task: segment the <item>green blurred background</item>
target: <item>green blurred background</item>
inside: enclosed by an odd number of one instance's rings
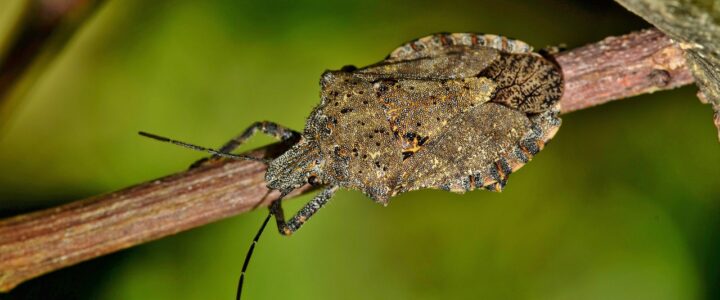
[[[720,154],[710,107],[699,104],[693,86],[603,105],[564,116],[562,129],[553,141],[534,161],[513,176],[503,194],[480,191],[459,195],[438,191],[412,192],[393,199],[388,207],[379,206],[356,191],[342,191],[311,222],[291,238],[280,237],[272,227],[262,239],[249,270],[244,297],[254,299],[720,299]],[[40,75],[0,132],[0,217],[59,204],[113,190],[185,169],[203,155],[136,136],[140,129],[210,146],[218,146],[256,120],[272,120],[299,130],[318,99],[318,76],[326,69],[337,69],[346,64],[366,65],[384,58],[394,47],[407,40],[440,31],[497,33],[526,41],[538,48],[565,43],[570,48],[649,26],[611,1],[310,1],[166,1],[110,0],[100,7]],[[232,299],[245,251],[267,211],[262,209],[46,275],[23,284],[1,299]],[[6,35],[14,1],[3,1],[0,33]],[[288,202],[288,210],[298,209],[310,196]],[[255,138],[244,150],[270,142],[269,138]]]

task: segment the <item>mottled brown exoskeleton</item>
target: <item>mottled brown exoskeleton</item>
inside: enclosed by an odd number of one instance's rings
[[[457,33],[432,35],[410,42],[395,50],[382,62],[363,68],[346,67],[338,71],[326,71],[321,78],[321,101],[308,118],[304,132],[291,134],[300,136],[298,144],[270,163],[266,177],[269,188],[281,191],[283,195],[309,182],[328,187],[287,223],[278,200],[270,207],[281,233],[287,235],[295,231],[326,203],[338,187],[360,190],[377,202],[387,205],[390,198],[403,192],[425,188],[442,189],[460,193],[478,188],[501,191],[507,182],[508,176],[530,160],[556,132],[560,125],[558,101],[562,93],[562,76],[557,66],[549,60],[531,51],[531,47],[523,42],[498,36]]]
[[[397,48],[384,61],[362,68],[348,66],[336,71],[326,71],[321,78],[321,103],[310,113],[303,134],[269,122],[259,122],[218,150],[221,154],[230,152],[258,130],[292,143],[293,147],[269,163],[266,178],[268,187],[285,195],[307,183],[326,187],[290,220],[285,220],[280,199],[271,204],[270,213],[275,216],[280,233],[290,235],[303,225],[316,211],[327,203],[338,187],[359,190],[380,204],[387,205],[390,198],[404,192],[426,188],[441,189],[461,193],[478,188],[501,191],[512,173],[529,161],[554,136],[560,125],[558,101],[562,93],[563,82],[560,70],[554,62],[534,52],[526,43],[499,36],[467,33],[443,33],[420,38]]]

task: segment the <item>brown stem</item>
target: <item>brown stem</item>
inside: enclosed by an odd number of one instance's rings
[[[267,204],[278,197],[277,193],[268,194],[264,181],[265,165],[259,162],[219,160],[201,167],[130,187],[119,191],[0,221],[0,291],[8,291],[21,282],[70,265],[239,214]],[[636,95],[692,83],[692,78],[685,66],[681,50],[662,34],[653,29],[618,37],[608,38],[602,41],[556,55],[557,61],[562,67],[566,83],[565,93],[562,99],[563,112],[569,112]],[[285,150],[280,143],[255,151],[254,155],[273,156]],[[298,194],[308,190],[304,187]]]
[[[561,100],[562,112],[566,113],[641,94],[662,90],[670,89],[692,83],[694,78],[686,66],[683,51],[661,32],[655,29],[650,29],[617,37],[609,37],[599,42],[591,44],[556,55],[556,60],[562,68],[565,81],[565,90]]]

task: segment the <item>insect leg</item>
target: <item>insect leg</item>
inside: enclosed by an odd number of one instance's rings
[[[282,234],[287,236],[290,235],[296,231],[311,217],[322,207],[329,201],[337,189],[337,186],[332,186],[326,188],[317,195],[300,210],[296,214],[293,218],[286,222],[284,216],[284,214],[281,203],[282,198],[274,201],[270,206],[270,212],[275,216],[277,223],[278,231]]]
[[[221,152],[229,153],[234,150],[259,131],[265,134],[276,138],[282,141],[297,141],[300,137],[301,133],[285,127],[273,122],[267,121],[260,121],[254,123],[250,126],[241,134],[224,144],[220,149]]]
[[[280,125],[276,123],[268,121],[260,121],[254,123],[239,135],[227,142],[221,147],[219,148],[219,152],[226,153],[230,153],[254,135],[259,131],[263,133],[274,137],[284,142],[295,143],[300,139],[301,134],[298,132]],[[191,169],[201,165],[203,163],[208,160],[208,158],[204,158],[197,161],[191,165]],[[218,158],[218,155],[214,155],[210,158]]]

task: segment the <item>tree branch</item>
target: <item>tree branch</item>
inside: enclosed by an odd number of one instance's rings
[[[0,221],[0,291],[7,291],[24,281],[67,266],[236,215],[268,204],[279,196],[277,192],[268,193],[264,180],[265,165],[259,162],[218,160],[206,164],[198,168],[182,172],[111,193],[28,214],[13,217]],[[611,37],[602,41],[556,55],[556,60],[562,68],[565,80],[565,92],[561,102],[565,113],[640,94],[672,88],[691,83],[693,79],[685,66],[682,51],[661,33],[655,30],[647,30],[618,37]],[[251,155],[273,157],[287,149],[280,143],[254,151]],[[296,194],[307,191],[309,187],[303,187]]]
[[[675,40],[685,51],[685,56],[690,70],[699,89],[698,96],[703,103],[711,104],[714,111],[714,123],[718,130],[718,136],[720,140],[720,46],[717,42],[720,38],[720,7],[717,2],[678,0],[615,0],[621,5],[644,19]]]
[[[618,37],[609,37],[599,42],[558,54],[555,58],[562,68],[565,82],[565,90],[561,100],[562,112],[566,113],[641,94],[678,87],[692,83],[694,79],[686,66],[683,51],[661,32],[652,29],[632,33]]]

